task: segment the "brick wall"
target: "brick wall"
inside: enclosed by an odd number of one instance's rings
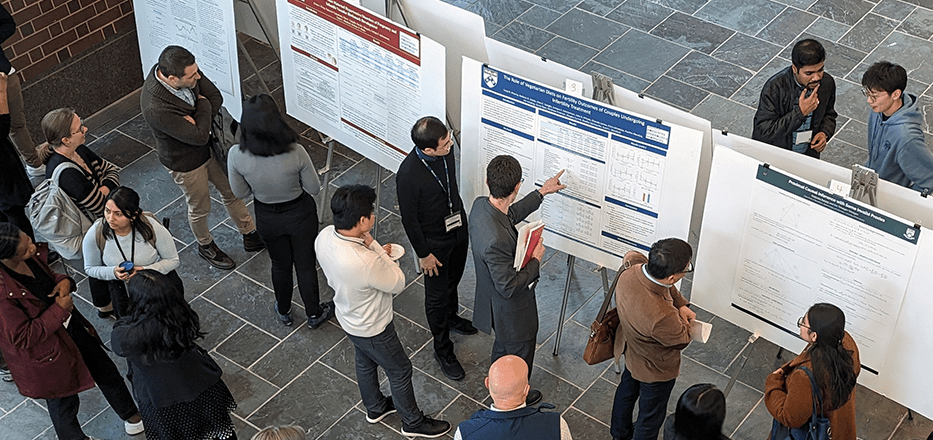
[[[27,80],[35,78],[93,46],[113,36],[135,28],[132,0],[2,0],[2,5],[12,14],[17,25],[17,32],[3,43],[3,49],[15,69]]]

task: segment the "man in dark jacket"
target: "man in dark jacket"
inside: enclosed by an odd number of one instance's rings
[[[833,78],[824,72],[825,50],[820,43],[812,39],[804,39],[795,44],[791,54],[792,65],[776,74],[769,79],[762,90],[757,111],[754,117],[753,139],[818,158],[835,131],[837,114],[834,109],[835,97],[835,84]]]
[[[518,238],[518,233],[514,226],[538,209],[545,195],[554,193],[566,187],[559,179],[563,171],[544,182],[541,187],[530,192],[518,202],[513,203],[517,197],[522,181],[522,167],[513,156],[502,155],[494,157],[487,166],[486,181],[490,195],[475,198],[469,219],[476,278],[473,321],[478,329],[488,334],[494,329],[495,335],[491,357],[492,363],[504,355],[517,355],[527,363],[529,377],[533,364],[538,326],[538,315],[534,289],[540,275],[539,271],[545,248],[541,241],[533,251],[531,260],[517,272],[513,266]],[[541,400],[542,395],[539,390],[531,389],[526,399],[527,406],[533,405]]]
[[[216,245],[210,232],[207,217],[210,213],[211,205],[208,183],[213,184],[219,193],[226,210],[243,237],[245,251],[250,252],[262,250],[264,245],[256,232],[255,224],[244,203],[233,194],[223,167],[210,153],[211,120],[220,110],[224,99],[216,86],[200,73],[193,54],[180,46],[168,46],[161,53],[158,64],[151,69],[144,83],[140,98],[142,114],[154,134],[159,161],[169,170],[176,184],[180,186],[187,200],[189,225],[199,244],[198,254],[216,268],[228,270],[235,266],[234,261]]]
[[[470,335],[478,332],[470,321],[458,315],[459,302],[458,286],[463,274],[469,245],[466,218],[457,183],[456,164],[451,151],[453,144],[450,133],[442,121],[434,117],[423,117],[412,126],[411,137],[415,146],[401,164],[396,175],[398,203],[402,223],[424,274],[425,296],[425,312],[434,341],[435,358],[445,376],[452,380],[462,380],[465,373],[454,352],[450,332]]]

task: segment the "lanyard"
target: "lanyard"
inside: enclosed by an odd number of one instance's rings
[[[452,204],[452,200],[451,195],[449,190],[450,186],[449,171],[446,162],[446,158],[442,156],[438,158],[443,162],[445,170],[445,175],[447,182],[446,188],[439,178],[436,173],[428,164],[421,155],[422,153],[418,150],[418,157],[435,178],[438,183],[447,196],[448,200],[448,206],[451,214],[453,213]]]
[[[128,261],[133,261],[135,254],[135,227],[133,227],[132,230],[131,256],[132,257],[128,260],[126,257],[119,242],[119,237],[114,233],[115,238],[115,242],[122,257],[124,261]]]

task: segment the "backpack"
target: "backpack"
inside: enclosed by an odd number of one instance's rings
[[[28,217],[37,237],[45,241],[65,259],[78,259],[82,257],[82,241],[92,222],[78,207],[68,195],[60,188],[59,183],[60,176],[64,169],[69,168],[80,170],[77,165],[69,162],[64,162],[55,168],[51,178],[45,180],[37,186],[26,207]]]
[[[227,158],[230,148],[234,145],[239,143],[240,133],[239,128],[239,124],[223,105],[217,114],[215,114],[211,122],[211,133],[210,144],[212,155],[222,166],[224,173],[227,173]]]

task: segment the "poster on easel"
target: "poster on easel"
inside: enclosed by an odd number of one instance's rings
[[[444,47],[414,31],[396,24],[366,9],[342,0],[280,0],[276,3],[286,107],[288,114],[330,136],[385,168],[394,172],[412,147],[410,128],[421,116],[430,115],[443,119],[445,112]]]
[[[476,61],[465,58],[463,66],[463,182],[461,186],[466,204],[476,196],[488,194],[484,179],[486,166],[493,157],[502,154],[513,155],[521,164],[525,181],[520,190],[519,198],[538,188],[549,178],[564,170],[561,180],[568,188],[544,199],[541,209],[528,220],[542,220],[545,225],[545,244],[600,265],[617,268],[625,251],[636,250],[646,253],[654,241],[667,237],[687,238],[697,178],[703,133],[698,131],[628,112],[623,109],[567,93]]]
[[[242,107],[234,9],[234,0],[163,1],[134,0],[133,4],[144,78],[148,75],[165,47],[172,45],[184,47],[194,55],[199,69],[222,93],[225,107],[239,121]]]

